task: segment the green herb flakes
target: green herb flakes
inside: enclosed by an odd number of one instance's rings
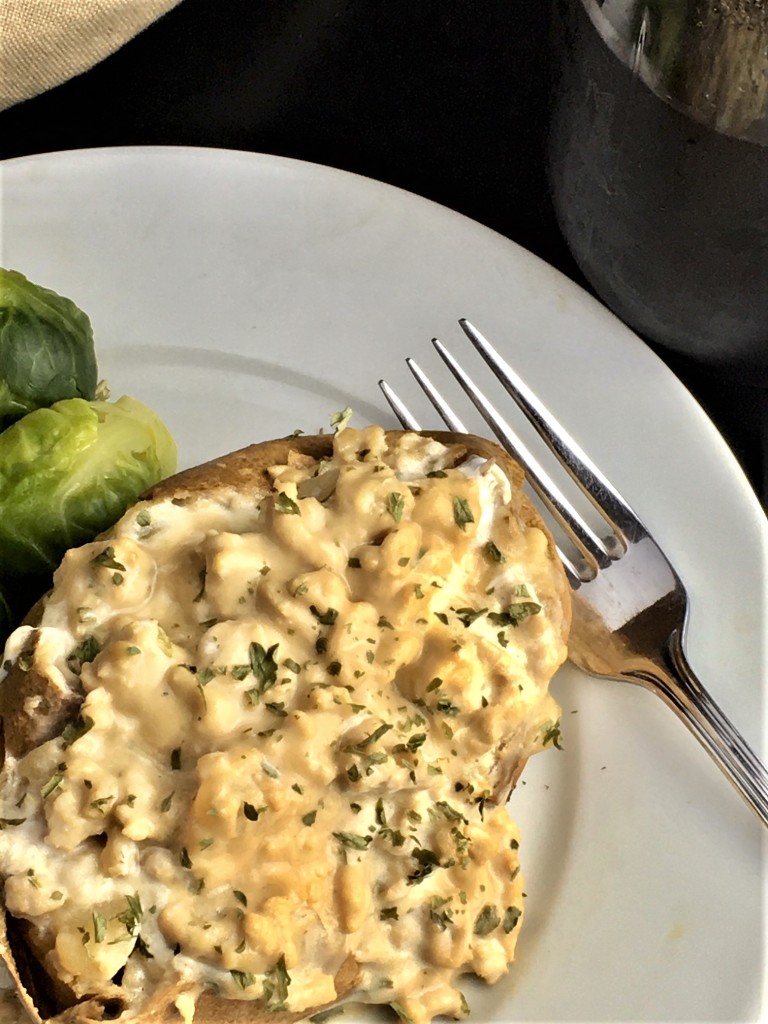
[[[127,571],[125,565],[116,560],[114,547],[110,545],[106,547],[97,555],[91,559],[90,564],[96,567],[101,567],[116,570],[122,572]]]
[[[487,935],[498,927],[501,922],[498,911],[494,906],[489,905],[485,905],[476,918],[474,926],[474,934],[481,936]]]
[[[562,750],[560,724],[559,722],[554,722],[546,729],[542,737],[542,742],[545,746],[550,743],[559,750]]]
[[[484,547],[485,556],[492,562],[497,563],[502,563],[506,560],[503,554],[493,541],[488,541]]]
[[[102,943],[106,937],[107,927],[107,922],[105,917],[98,910],[92,911],[92,916],[94,940],[95,943]]]
[[[387,497],[387,509],[389,513],[396,522],[401,522],[405,505],[405,499],[403,494],[398,492],[390,492]]]
[[[281,492],[275,497],[274,506],[276,511],[284,514],[301,515],[300,505],[291,498],[285,492]]]
[[[507,935],[515,928],[522,913],[519,908],[512,906],[506,909],[502,923],[503,930]]]
[[[467,500],[459,497],[453,497],[453,513],[454,521],[462,531],[466,531],[466,524],[475,522],[473,514]]]
[[[63,775],[56,773],[41,787],[40,792],[41,799],[45,799],[49,796],[60,786],[63,781]]]
[[[342,846],[358,850],[367,850],[372,840],[372,836],[365,836],[346,831],[332,832],[333,836]]]
[[[229,972],[235,983],[238,987],[244,990],[254,985],[256,981],[256,975],[250,972],[248,972],[232,969]]]
[[[286,967],[284,954],[282,954],[274,966],[266,972],[263,985],[263,997],[266,1009],[270,1011],[285,1010],[286,1002],[288,995],[288,989],[291,983],[291,979]]]
[[[251,670],[259,685],[256,690],[262,694],[277,683],[277,663],[275,659],[275,654],[279,645],[275,644],[267,649],[257,642],[251,642],[249,646],[249,662]]]

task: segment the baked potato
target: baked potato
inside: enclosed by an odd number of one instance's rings
[[[511,962],[522,912],[517,831],[503,806],[529,755],[558,741],[558,710],[546,687],[565,656],[570,617],[569,589],[551,538],[523,491],[520,467],[492,442],[468,435],[390,432],[374,428],[259,443],[162,481],[101,538],[65,555],[50,593],[8,642],[0,696],[3,736],[0,851],[6,913],[0,951],[31,1019],[82,1024],[100,1021],[293,1022],[350,997],[391,1004],[405,1021],[424,1024],[438,1014],[463,1015],[466,1006],[455,980],[470,971],[494,982]]]

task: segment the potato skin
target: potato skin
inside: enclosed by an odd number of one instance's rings
[[[269,467],[331,456],[334,435],[305,435],[256,443],[166,478],[143,494],[141,500],[155,502],[169,499],[181,504],[202,494],[250,491],[257,500],[272,491]],[[118,998],[111,1002],[94,999],[70,1005],[63,990],[39,968],[29,967],[35,956],[14,921],[0,913],[0,961],[8,968],[30,1020],[38,1024],[99,1024],[106,1020],[121,1020]],[[539,528],[548,539],[548,557],[559,565],[554,539],[531,502],[520,488],[525,477],[520,466],[496,444],[479,436],[443,431],[419,431],[421,435],[458,448],[459,459],[475,455],[496,461],[513,484],[513,509],[526,526]],[[18,688],[35,684],[23,682],[24,673],[13,671],[0,688],[0,723],[9,753],[18,754],[59,733],[69,713],[74,718],[76,705],[53,717],[56,729],[34,730],[26,723],[19,723],[18,715],[25,694]],[[198,999],[194,1020],[198,1024],[292,1024],[324,1009],[322,1005],[300,1013],[265,1011],[256,1001],[227,1000],[205,993]],[[159,992],[140,1015],[130,1018],[133,1024],[181,1024],[182,1018],[173,1000],[181,993],[177,984]],[[506,763],[500,758],[497,775],[497,796],[504,800],[522,774],[526,761],[517,760]],[[336,976],[337,1002],[352,993],[360,981],[359,966],[351,956],[341,966]],[[563,608],[563,640],[567,639],[571,618],[570,590],[564,572],[560,572],[557,596]],[[30,626],[40,623],[45,598],[33,608],[26,621]],[[404,431],[386,431],[387,442],[395,443]],[[53,1016],[42,1016],[37,1010],[50,1005],[57,1008]]]

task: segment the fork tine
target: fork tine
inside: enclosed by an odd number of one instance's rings
[[[385,380],[380,379],[378,383],[386,399],[400,423],[406,429],[419,431],[421,428],[420,424],[402,401]]]
[[[608,520],[626,549],[628,541],[637,541],[647,534],[645,529],[635,514],[574,440],[492,345],[468,320],[463,318],[458,321],[468,338],[548,446],[562,463],[572,478],[602,515]]]
[[[581,518],[556,484],[534,456],[517,436],[507,422],[478,388],[438,339],[433,339],[433,345],[456,379],[501,443],[524,467],[531,485],[564,531],[576,546],[588,564],[592,575],[611,564],[612,558],[601,540]],[[580,573],[576,573],[582,579],[586,578]]]
[[[406,358],[407,365],[427,396],[450,430],[460,433],[469,433],[468,429],[446,401],[435,388],[428,377],[420,368],[416,361],[411,358]]]

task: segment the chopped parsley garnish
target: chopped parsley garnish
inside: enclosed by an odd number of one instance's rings
[[[427,473],[427,478],[447,478],[448,475],[446,471],[442,470],[435,470]]]
[[[472,608],[460,608],[458,609],[452,609],[457,618],[461,621],[466,629],[475,621],[487,612],[487,608],[477,610]]]
[[[461,821],[465,824],[468,824],[467,819],[451,805],[446,801],[437,801],[436,806],[442,813],[447,820],[456,821]]]
[[[167,813],[170,809],[173,799],[175,791],[173,791],[165,797],[161,803],[160,808],[161,813]]]
[[[343,846],[354,849],[366,851],[372,840],[372,836],[365,836],[346,831],[332,832],[333,837]]]
[[[291,498],[285,492],[281,492],[275,497],[274,506],[277,511],[284,514],[289,514],[300,515],[301,512],[299,504]]]
[[[460,709],[447,697],[441,697],[436,704],[436,709],[440,712],[449,716],[455,716],[460,713]]]
[[[247,897],[242,891],[238,890],[233,890],[233,894],[236,900],[243,905],[247,907],[248,903]]]
[[[77,719],[67,724],[62,731],[61,738],[65,748],[70,746],[88,732],[94,725],[93,719],[80,715]]]
[[[276,684],[277,677],[277,663],[275,659],[275,654],[279,645],[275,644],[267,649],[257,642],[251,642],[249,646],[249,661],[252,672],[260,685],[256,688],[258,693],[263,693]]]
[[[310,611],[317,621],[323,625],[333,625],[336,621],[338,617],[338,612],[336,609],[329,607],[325,612],[321,612],[314,604],[310,606]]]
[[[110,545],[103,549],[101,553],[92,558],[90,564],[99,567],[107,568],[123,572],[127,571],[126,566],[116,560],[114,547]]]
[[[179,858],[180,863],[183,868],[187,869],[191,869],[193,865],[186,847],[182,847],[180,851]]]
[[[63,780],[63,775],[56,773],[40,788],[40,794],[42,799],[45,799],[53,793],[61,784]]]
[[[302,821],[305,826],[312,826],[315,822],[317,814],[317,810],[313,810],[302,816]]]
[[[282,953],[280,957],[272,968],[266,972],[263,987],[263,997],[266,1009],[270,1011],[285,1010],[288,993],[288,988],[292,982],[286,967],[285,957]]]
[[[437,926],[440,931],[445,931],[452,922],[453,914],[452,910],[445,907],[450,901],[451,897],[445,897],[433,896],[430,901],[429,918]]]
[[[412,851],[411,855],[417,862],[419,867],[408,875],[408,884],[418,884],[426,877],[433,872],[435,868],[440,866],[438,858],[434,852],[425,848],[417,848]]]
[[[387,497],[387,510],[396,522],[400,522],[404,511],[405,502],[404,495],[398,492],[390,492]]]
[[[551,742],[557,749],[562,750],[560,724],[559,722],[554,722],[546,729],[543,735],[542,740],[543,745],[546,745]]]
[[[256,980],[256,975],[250,972],[247,972],[233,969],[229,972],[234,981],[241,989],[245,990],[255,984]]]
[[[521,911],[518,907],[511,906],[506,909],[502,923],[503,931],[508,934],[515,928],[521,915]]]
[[[502,563],[506,560],[504,555],[493,541],[488,541],[484,548],[485,553],[489,560],[496,563]]]
[[[383,908],[380,912],[380,920],[399,920],[398,909],[394,907]]]
[[[427,738],[425,733],[420,733],[410,736],[406,743],[400,744],[393,748],[393,752],[398,753],[404,752],[413,753],[423,745]]]
[[[114,796],[110,795],[105,797],[99,798],[89,802],[89,806],[103,814],[105,806],[114,800]]]
[[[488,619],[496,625],[517,627],[520,623],[531,616],[541,612],[541,605],[531,600],[523,600],[509,605],[504,613],[488,613]],[[517,596],[527,596],[527,590],[523,585],[524,595],[520,593],[518,588],[514,588]]]
[[[453,513],[454,521],[464,532],[467,523],[475,523],[474,517],[468,502],[465,498],[453,497]]]
[[[351,407],[346,407],[342,410],[331,414],[330,419],[330,425],[334,428],[334,432],[337,433],[345,428],[348,424],[353,414]]]
[[[135,893],[134,895],[126,895],[125,898],[128,904],[128,908],[116,916],[116,920],[120,921],[124,926],[129,934],[134,935],[139,923],[142,919],[143,911],[139,894]]]
[[[392,724],[386,723],[382,723],[371,733],[362,740],[355,744],[343,747],[344,752],[353,753],[362,753],[386,733],[393,728]]]
[[[347,566],[350,568],[361,569],[361,561],[359,557],[350,557],[347,562]]]
[[[489,905],[485,905],[476,918],[474,926],[474,934],[482,936],[487,935],[498,927],[501,922],[498,911],[494,906]]]
[[[89,635],[78,645],[71,651],[66,660],[67,666],[73,672],[79,675],[83,664],[92,662],[100,652],[101,646],[95,636]]]
[[[92,916],[94,939],[95,943],[99,943],[103,942],[106,936],[107,926],[106,918],[98,910],[92,910]]]
[[[14,827],[19,826],[24,823],[28,819],[24,818],[0,818],[0,832],[7,827]]]

